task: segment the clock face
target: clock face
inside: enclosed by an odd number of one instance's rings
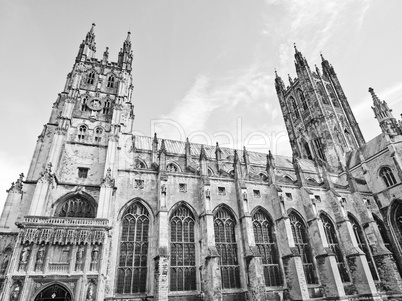
[[[89,101],[88,106],[89,108],[95,111],[99,111],[99,110],[103,109],[104,105],[104,101],[101,101],[103,100],[96,98],[94,98]]]

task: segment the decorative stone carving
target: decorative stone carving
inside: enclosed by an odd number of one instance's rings
[[[20,299],[20,295],[22,290],[22,284],[20,280],[14,282],[11,288],[10,295],[10,301],[18,301]]]
[[[87,291],[86,300],[89,301],[95,300],[96,282],[95,278],[88,281],[88,287]]]
[[[165,184],[164,183],[161,187],[161,193],[165,195],[166,195],[166,192],[167,188]]]
[[[84,255],[84,245],[80,244],[78,247],[76,255],[76,263],[75,270],[78,271],[82,270],[82,267]]]
[[[205,195],[207,199],[210,199],[210,190],[208,189],[205,190]]]
[[[52,163],[50,162],[45,166],[44,167],[44,171],[40,173],[40,176],[38,180],[38,183],[46,183],[53,184],[53,178],[54,174],[52,172]]]
[[[112,188],[114,187],[115,181],[112,177],[111,173],[111,169],[109,168],[108,167],[107,172],[105,178],[102,180],[101,187]]]
[[[22,193],[23,184],[22,184],[24,176],[24,175],[22,172],[19,176],[19,180],[18,178],[17,181],[12,183],[10,189],[6,190],[7,193]]]
[[[36,258],[35,271],[42,271],[43,269],[43,265],[45,256],[46,248],[44,244],[41,244],[38,250]]]
[[[10,259],[12,251],[11,247],[9,246],[4,250],[3,255],[4,253],[0,267],[0,274],[6,274],[7,269]]]
[[[91,255],[91,268],[90,266],[91,271],[93,271],[97,269],[98,260],[99,256],[99,247],[96,245],[94,245]]]
[[[27,246],[24,246],[21,252],[20,259],[19,270],[21,270],[25,271],[28,263],[31,250],[30,246],[29,245],[25,245]]]

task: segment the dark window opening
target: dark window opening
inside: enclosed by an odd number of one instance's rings
[[[89,168],[85,168],[79,167],[78,170],[78,177],[81,178],[87,178]]]
[[[299,97],[301,101],[304,111],[307,111],[308,109],[308,107],[306,99],[302,91],[300,89],[299,91]]]
[[[81,111],[87,111],[88,109],[87,105],[88,99],[88,97],[86,96],[82,98],[81,103]]]
[[[226,192],[225,187],[218,187],[218,195],[226,195]]]
[[[311,160],[313,159],[312,154],[310,150],[310,148],[307,142],[306,143],[305,141],[304,146],[306,152],[307,158]]]
[[[317,152],[317,153],[320,159],[324,161],[327,159],[325,159],[324,148],[322,142],[322,138],[317,138],[313,140],[315,141],[314,142]]]
[[[95,74],[94,72],[90,72],[87,79],[87,84],[93,85],[94,84]]]
[[[115,79],[113,75],[110,75],[108,79],[107,87],[109,88],[113,88],[114,86]]]
[[[385,183],[386,187],[388,187],[392,186],[396,184],[396,180],[390,168],[386,167],[382,167],[380,171],[380,175],[383,179],[384,183]]]
[[[79,128],[78,133],[78,141],[80,142],[84,142],[86,139],[87,127],[85,125],[81,125]]]
[[[91,202],[84,198],[78,195],[79,196],[74,196],[69,198],[60,205],[57,210],[55,216],[60,217],[68,217],[91,218],[95,218],[96,213],[95,206]]]
[[[111,104],[110,100],[106,100],[104,106],[102,110],[102,113],[106,115],[110,113]]]
[[[102,128],[99,128],[99,127],[95,129],[95,135],[94,139],[96,143],[100,143],[102,139],[102,136],[103,132]]]

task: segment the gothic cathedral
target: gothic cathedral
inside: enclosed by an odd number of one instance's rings
[[[382,132],[369,142],[365,141],[332,65],[322,57],[322,67],[312,71],[300,51],[295,48],[296,79],[289,78],[289,86],[276,74],[275,85],[293,152],[292,157],[260,153],[199,144],[133,135],[134,108],[131,97],[133,88],[131,71],[133,58],[129,33],[119,53],[117,62],[110,62],[107,48],[101,60],[96,58],[94,24],[80,46],[72,71],[68,74],[65,86],[53,105],[50,117],[38,139],[27,175],[22,174],[11,186],[0,221],[0,300],[9,301],[104,301],[129,301],[140,300],[169,301],[352,300],[402,300],[402,123],[394,118],[386,102],[380,100],[372,88],[373,110]]]

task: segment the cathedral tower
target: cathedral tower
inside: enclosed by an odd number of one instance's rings
[[[286,87],[281,78],[276,74],[275,84],[293,152],[297,157],[313,159],[319,162],[325,162],[332,168],[337,168],[345,165],[345,154],[350,151],[364,144],[364,139],[339,82],[333,67],[322,56],[322,73],[317,66],[315,71],[311,71],[309,64],[295,45],[295,64],[297,76],[294,80],[289,76],[289,86]]]

